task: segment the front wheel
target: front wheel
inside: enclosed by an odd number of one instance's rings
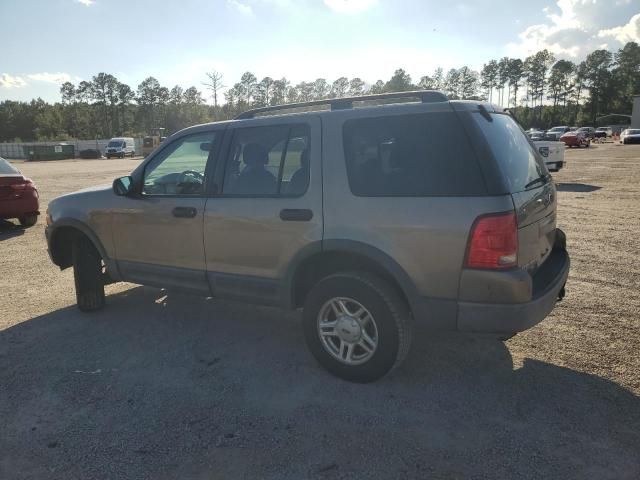
[[[412,335],[411,315],[406,304],[390,284],[378,277],[364,272],[343,272],[326,277],[313,287],[304,304],[303,325],[307,345],[318,362],[331,373],[346,380],[361,383],[367,383],[377,380],[402,363],[408,352]]]
[[[72,256],[77,304],[78,308],[82,311],[94,311],[102,309],[105,304],[105,298],[103,274],[102,260],[100,255],[93,244],[87,237],[81,236],[74,240],[72,246]]]

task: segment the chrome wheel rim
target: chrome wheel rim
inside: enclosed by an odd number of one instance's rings
[[[334,297],[326,302],[321,308],[317,318],[318,334],[325,350],[335,359],[346,365],[358,365],[367,362],[376,352],[379,340],[377,326],[373,315],[360,303],[350,298],[344,297]]]

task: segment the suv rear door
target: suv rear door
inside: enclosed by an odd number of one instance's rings
[[[487,116],[480,113],[472,113],[476,123],[484,135],[506,189],[512,196],[518,221],[518,265],[533,273],[551,253],[555,240],[557,199],[555,187],[541,157],[520,127],[511,116],[505,113],[492,113]]]
[[[207,274],[214,296],[249,300],[256,303],[275,304],[281,300],[280,282],[295,255],[307,247],[320,249],[323,229],[321,150],[321,124],[318,116],[299,116],[262,118],[243,121],[229,127],[226,133],[221,157],[216,169],[216,183],[220,187],[218,194],[208,199],[204,217],[204,241]]]

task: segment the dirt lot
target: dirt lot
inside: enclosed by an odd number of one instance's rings
[[[566,298],[544,323],[504,343],[476,336],[435,334],[420,330],[404,368],[372,385],[354,385],[333,378],[317,366],[306,349],[296,314],[165,293],[159,290],[120,284],[109,286],[108,308],[90,316],[75,310],[71,271],[60,272],[47,260],[43,220],[27,231],[4,224],[0,231],[0,479],[144,478],[157,479],[275,478],[557,478],[640,479],[640,146],[601,145],[567,152],[568,166],[556,176],[560,192],[559,225],[567,232],[573,264]],[[133,169],[134,159],[17,164],[40,188],[44,211],[50,198],[91,184],[104,183]]]

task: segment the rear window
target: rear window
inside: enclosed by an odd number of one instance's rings
[[[482,131],[497,162],[499,167],[505,178],[509,190],[513,193],[525,190],[530,183],[540,177],[546,176],[547,172],[542,158],[536,155],[534,147],[521,128],[509,114],[491,114],[492,122],[478,113],[473,113],[476,122]],[[539,183],[534,187],[540,187]]]
[[[19,172],[18,170],[13,167],[10,163],[5,160],[1,158],[0,159],[0,174],[18,174]]]
[[[477,195],[486,194],[486,188],[475,156],[454,112],[440,112],[435,113],[356,119],[345,122],[343,133],[345,156],[350,187],[356,196],[390,196]]]

